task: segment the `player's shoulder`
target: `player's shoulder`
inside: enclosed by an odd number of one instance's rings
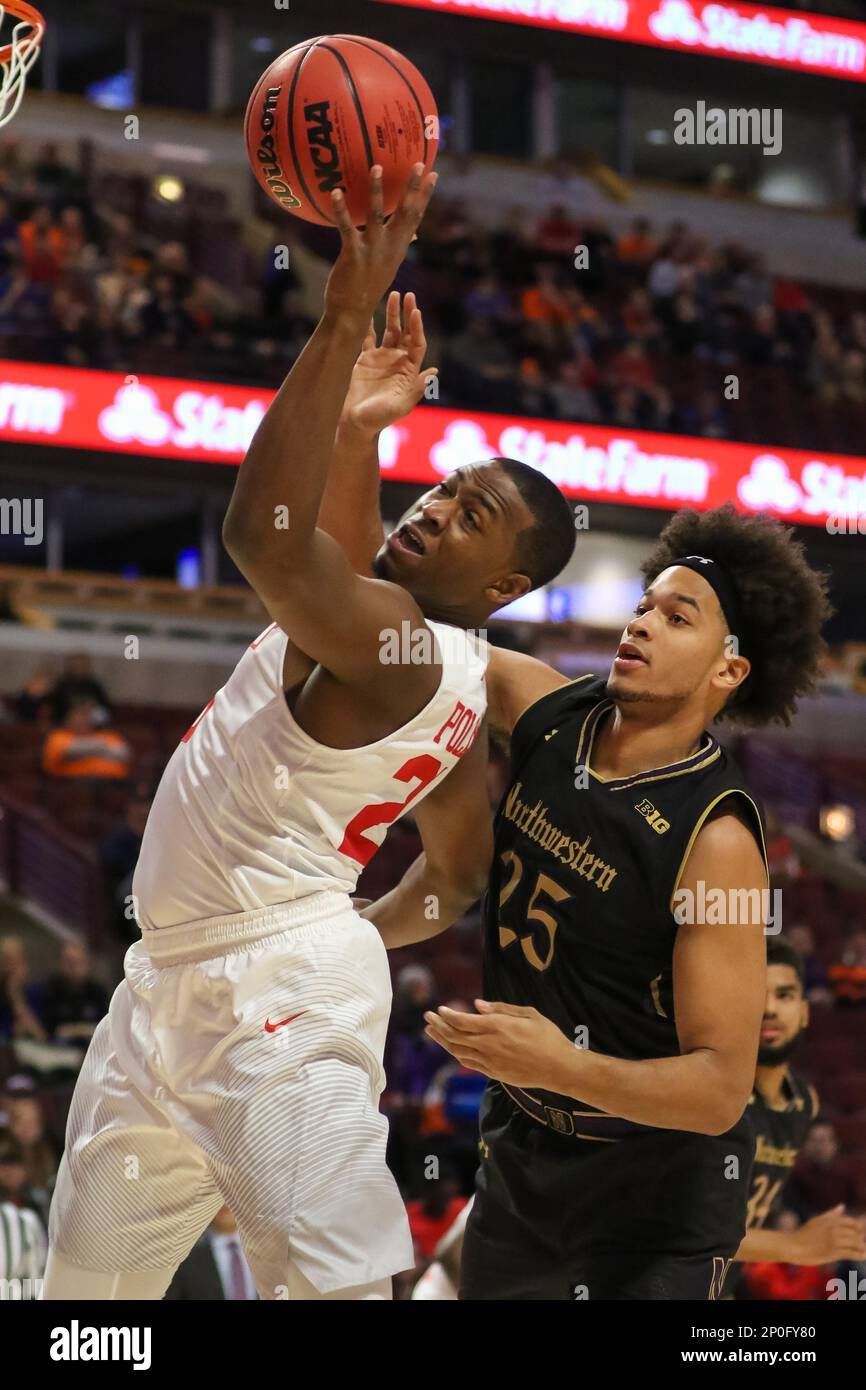
[[[524,709],[514,726],[512,737],[512,762],[522,761],[543,735],[548,734],[563,720],[583,711],[589,711],[606,697],[606,682],[604,678],[586,674],[574,679],[560,678],[557,683],[541,693]]]

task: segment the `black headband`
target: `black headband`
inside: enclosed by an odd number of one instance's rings
[[[684,567],[692,570],[706,580],[715,593],[731,634],[735,635],[738,641],[740,655],[745,655],[745,636],[743,628],[741,607],[736,588],[728,572],[715,560],[697,555],[691,555],[675,559],[670,565]]]

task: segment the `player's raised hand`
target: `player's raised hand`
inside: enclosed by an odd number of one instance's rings
[[[382,167],[375,164],[370,171],[369,218],[363,231],[354,226],[342,190],[332,192],[332,208],[342,241],[341,251],[329,278],[325,293],[326,317],[367,323],[392,282],[430,202],[438,177],[435,173],[424,173],[424,164],[418,163],[412,171],[401,203],[386,223],[383,200]]]
[[[407,292],[402,301],[399,292],[393,290],[388,299],[385,331],[379,344],[372,322],[353,373],[340,424],[362,434],[374,435],[408,415],[424,394],[428,383],[439,374],[436,368],[423,369],[426,346],[423,318],[414,294]]]

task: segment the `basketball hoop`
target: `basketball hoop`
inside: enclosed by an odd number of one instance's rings
[[[24,0],[6,0],[0,6],[0,28],[6,16],[15,20],[11,35],[11,42],[0,46],[0,129],[13,119],[19,109],[25,89],[27,77],[39,55],[42,38],[45,30],[45,22],[40,12]]]

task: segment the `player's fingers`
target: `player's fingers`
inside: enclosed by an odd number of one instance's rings
[[[381,346],[392,349],[399,347],[401,336],[401,316],[400,295],[398,291],[392,291],[388,296],[386,312],[386,326]]]
[[[416,306],[405,317],[407,332],[405,336],[406,348],[411,361],[420,369],[427,351],[427,344],[422,313]]]
[[[356,250],[359,243],[359,237],[350,215],[343,190],[335,188],[331,195],[333,216],[343,242],[344,249]]]
[[[362,351],[375,349],[377,345],[377,338],[375,325],[375,321],[371,319],[367,334],[362,345]]]
[[[477,1015],[451,1009],[446,1006],[441,1006],[437,1012],[437,1016],[449,1026],[454,1028],[461,1033],[477,1033],[479,1029],[483,1030],[484,1020]]]
[[[474,1003],[480,1014],[496,1014],[523,1018],[533,1016],[536,1012],[532,1007],[521,1006],[500,1002],[488,1001],[476,999]]]
[[[367,226],[367,237],[375,237],[381,234],[385,221],[383,185],[383,170],[381,165],[375,164],[370,169],[369,204],[369,214]]]
[[[406,190],[398,208],[388,224],[390,232],[396,237],[408,243],[412,234],[420,223],[428,205],[438,178],[436,174],[424,175],[424,164],[418,163],[413,168],[408,180]]]

